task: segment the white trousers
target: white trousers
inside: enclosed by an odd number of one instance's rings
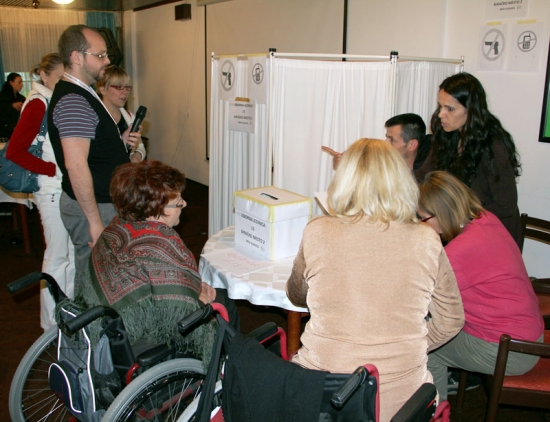
[[[39,211],[44,232],[46,247],[43,260],[42,271],[51,275],[56,281],[61,289],[69,298],[74,299],[74,282],[75,270],[74,247],[65,228],[60,215],[59,202],[62,193],[44,195],[40,194],[34,194],[34,201]],[[40,316],[41,326],[45,331],[56,324],[54,316],[55,303],[44,283],[41,287],[40,293],[41,305]]]

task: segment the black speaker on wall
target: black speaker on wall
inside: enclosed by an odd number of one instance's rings
[[[189,4],[183,4],[179,5],[175,5],[175,20],[187,20],[191,19],[191,5]]]
[[[119,48],[115,38],[112,32],[109,28],[95,28],[105,40],[107,48],[107,54],[111,65],[121,66],[123,59],[122,53]]]

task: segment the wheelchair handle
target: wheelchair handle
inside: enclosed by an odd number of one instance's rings
[[[14,293],[32,284],[41,280],[46,280],[46,285],[54,299],[55,303],[59,303],[62,299],[63,300],[68,298],[59,286],[54,278],[50,274],[37,271],[35,271],[11,283],[7,286],[9,293]]]
[[[42,272],[36,271],[22,277],[11,283],[7,287],[9,293],[13,293],[18,291],[42,279]]]
[[[364,383],[367,378],[369,374],[366,368],[362,366],[359,366],[348,379],[338,390],[334,392],[331,398],[331,402],[337,409],[341,408],[356,390]]]
[[[95,320],[104,316],[108,316],[112,318],[116,318],[120,315],[112,308],[100,305],[94,307],[89,309],[78,315],[73,319],[62,324],[60,327],[63,332],[68,335],[72,335]]]

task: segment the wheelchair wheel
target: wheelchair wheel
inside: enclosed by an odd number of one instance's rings
[[[190,403],[176,422],[191,422],[195,420],[196,413],[199,403],[200,393],[191,404]],[[221,404],[222,384],[221,380],[216,383],[214,392],[213,409],[211,413],[211,419],[216,420],[213,415],[221,411]]]
[[[72,416],[61,401],[54,394],[50,388],[48,378],[48,372],[50,364],[57,361],[57,338],[58,332],[57,327],[53,327],[40,336],[27,352],[18,366],[11,384],[9,399],[9,410],[12,421],[66,421]]]
[[[135,379],[116,397],[115,401],[111,404],[101,422],[130,421],[175,421],[178,417],[195,398],[200,390],[205,374],[202,362],[194,359],[174,359],[157,365],[146,371]]]

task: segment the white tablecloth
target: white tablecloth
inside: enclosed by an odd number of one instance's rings
[[[234,227],[229,227],[212,236],[205,245],[200,258],[199,271],[204,281],[216,288],[226,288],[230,298],[247,300],[251,303],[257,305],[274,306],[292,311],[307,312],[307,309],[294,306],[286,296],[286,283],[291,272],[293,263],[294,257],[273,261],[271,267],[240,275],[236,275],[225,269],[208,261],[206,254],[221,249],[235,249],[234,234]]]

